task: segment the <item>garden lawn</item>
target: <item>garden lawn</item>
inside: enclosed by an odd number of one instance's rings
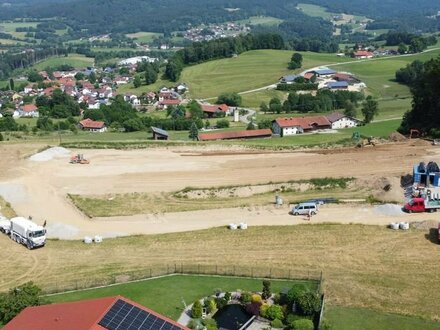
[[[246,19],[245,19],[237,21],[237,23],[244,24],[255,25],[278,26],[281,22],[282,24],[283,20],[278,18],[267,16],[253,16]]]
[[[145,43],[151,43],[153,40],[163,36],[163,34],[162,33],[148,32],[139,32],[135,33],[127,34],[126,36],[129,38],[137,40],[138,42]]]
[[[325,312],[325,319],[331,324],[334,329],[341,330],[375,330],[379,329],[396,330],[432,330],[440,328],[440,323],[433,321],[420,318],[387,313],[379,312],[371,310],[358,308],[351,308],[335,306],[327,306]]]
[[[262,280],[232,277],[191,276],[179,275],[175,275],[166,277],[138,282],[113,286],[105,288],[95,289],[51,296],[47,297],[49,301],[55,303],[80,300],[119,295],[121,295],[175,320],[178,319],[184,307],[183,300],[187,304],[191,304],[196,300],[214,293],[214,289],[219,288],[225,291],[235,291],[239,290],[250,291],[262,291]],[[316,282],[306,281],[281,281],[271,280],[271,287],[273,292],[278,292],[285,287],[290,287],[294,284],[300,283],[308,286],[312,289],[317,289]]]

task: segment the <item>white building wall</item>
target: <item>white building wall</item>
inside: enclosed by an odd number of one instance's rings
[[[341,129],[345,128],[356,127],[357,125],[357,121],[351,119],[346,117],[344,117],[337,121],[332,123],[332,129]]]
[[[283,132],[282,136],[287,136],[294,135],[302,133],[302,132],[299,128],[299,127],[294,126],[296,127],[289,127],[283,128]]]

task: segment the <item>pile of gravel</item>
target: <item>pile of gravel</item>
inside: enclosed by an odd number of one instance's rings
[[[395,216],[403,215],[404,213],[401,205],[391,204],[385,204],[381,205],[375,206],[374,211],[382,215]]]
[[[67,149],[62,147],[53,147],[33,155],[30,158],[31,161],[35,161],[40,162],[49,161],[55,158],[69,156],[71,152]]]

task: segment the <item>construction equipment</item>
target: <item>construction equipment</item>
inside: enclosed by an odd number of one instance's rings
[[[72,156],[70,160],[70,163],[73,164],[89,164],[90,162],[89,160],[85,159],[83,154],[77,154],[73,156]]]
[[[410,129],[410,134],[409,139],[415,138],[419,138],[421,136],[421,132],[417,129]]]
[[[377,139],[376,139],[372,137],[368,137],[367,139],[362,139],[357,145],[358,148],[361,148],[367,146],[376,146],[378,143]]]

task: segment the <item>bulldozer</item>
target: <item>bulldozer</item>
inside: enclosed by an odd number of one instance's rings
[[[89,160],[85,159],[83,154],[77,154],[73,156],[72,156],[70,160],[70,163],[73,164],[89,164],[90,162]]]
[[[371,137],[369,137],[365,139],[360,140],[356,146],[359,148],[362,148],[366,146],[373,146],[373,147],[377,145],[378,144],[378,140],[373,137],[369,136]]]

